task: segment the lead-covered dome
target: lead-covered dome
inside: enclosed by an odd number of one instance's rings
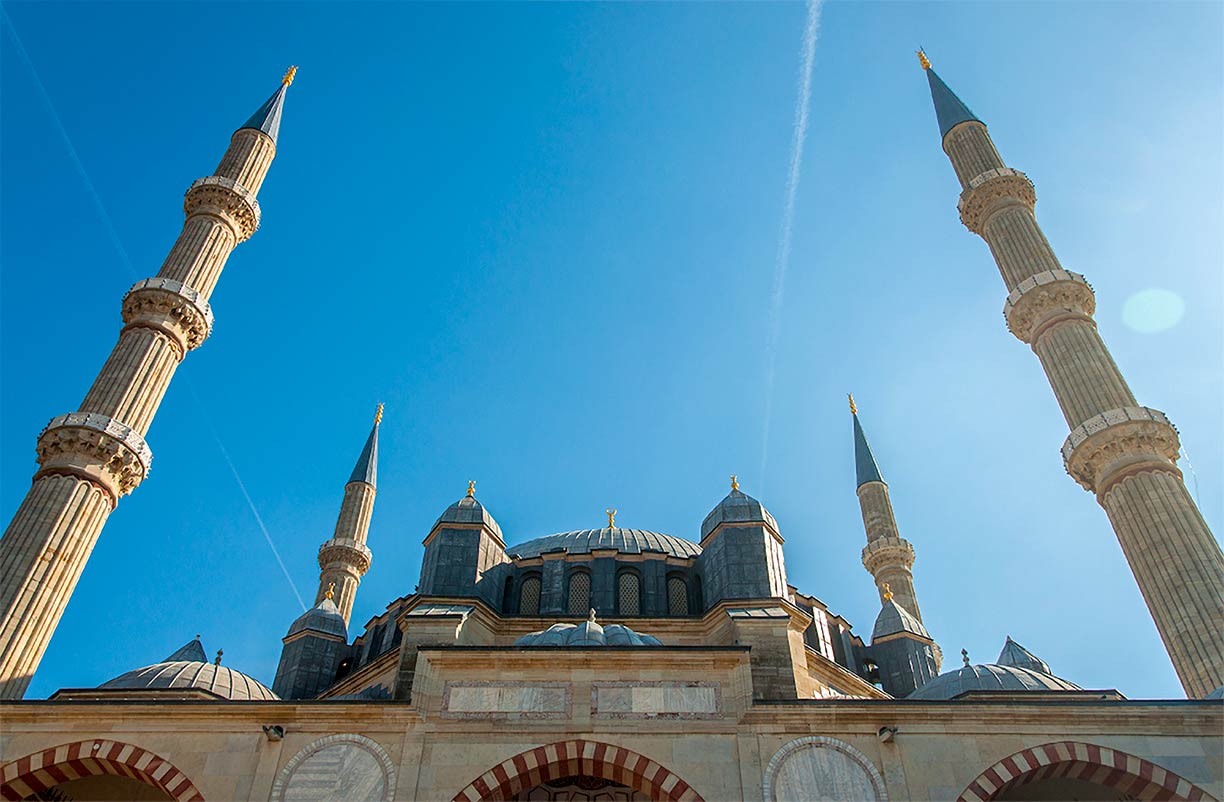
[[[578,625],[566,623],[557,623],[547,629],[521,637],[515,642],[514,646],[555,646],[581,648],[609,646],[662,646],[661,642],[652,636],[638,633],[626,626],[615,624],[601,625],[592,618]]]
[[[434,528],[449,523],[482,525],[494,532],[499,540],[504,540],[500,527],[489,511],[474,497],[474,488],[470,488],[468,495],[451,505],[435,522]]]
[[[597,549],[610,549],[625,554],[635,554],[647,552],[659,552],[672,556],[686,558],[698,556],[701,552],[700,545],[681,538],[657,532],[615,527],[617,528],[589,529],[555,534],[535,539],[507,549],[509,555],[520,558],[531,558],[550,552],[562,551],[573,554],[589,553]]]
[[[129,671],[100,685],[98,689],[115,690],[147,690],[200,689],[229,700],[244,701],[279,700],[278,696],[263,684],[241,672],[205,660],[202,646],[198,637],[161,662]]]
[[[892,599],[891,594],[887,594],[885,601],[873,627],[872,638],[873,643],[891,635],[906,633],[916,635],[923,638],[930,639],[930,635],[921,622],[913,615],[898,604]]]
[[[994,664],[967,665],[957,670],[943,673],[908,695],[907,699],[947,700],[971,691],[1074,691],[1083,690],[1080,686],[1053,675],[1015,666],[1007,666]]]
[[[287,633],[286,638],[303,631],[310,631],[339,636],[347,641],[347,627],[343,617],[330,596],[326,596],[321,602],[298,617],[291,625]]]

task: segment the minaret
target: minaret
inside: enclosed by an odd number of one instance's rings
[[[857,493],[868,543],[862,552],[862,562],[867,571],[873,575],[882,605],[891,599],[922,622],[922,616],[917,602],[911,570],[916,556],[912,545],[899,534],[887,487],[882,477],[859,420],[854,399],[850,396],[850,409],[852,414],[857,484]]]
[[[208,337],[214,317],[208,302],[232,249],[254,233],[261,217],[256,195],[274,158],[285,93],[297,69],[291,67],[276,92],[233,136],[215,174],[195,181],[184,195],[185,225],[156,277],[137,281],[121,302],[123,325],[117,343],[77,412],[55,416],[39,436],[36,449],[39,466],[30,489],[0,541],[0,699],[22,697],[42,657],[107,518],[122,496],[132,491],[148,475],[152,454],[144,438],[180,361]]]
[[[379,403],[371,431],[345,489],[344,496],[333,537],[320,546],[318,557],[320,572],[319,589],[315,601],[316,605],[333,595],[328,591],[334,588],[335,602],[347,626],[350,620],[355,594],[362,577],[370,567],[372,555],[366,544],[375,499],[378,450],[378,431],[383,413],[383,405]]]
[[[1071,431],[1061,450],[1066,470],[1085,489],[1094,493],[1107,514],[1187,695],[1200,698],[1224,682],[1224,556],[1186,488],[1176,464],[1179,450],[1178,434],[1163,412],[1138,405],[1101,338],[1093,318],[1095,295],[1083,276],[1063,268],[1034,218],[1035,190],[1026,175],[1004,165],[983,123],[945,85],[920,50],[936,111],[943,145],[963,188],[958,205],[962,223],[988,243],[1009,292],[1003,309],[1009,330],[1037,354]]]

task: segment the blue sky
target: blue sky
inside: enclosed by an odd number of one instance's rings
[[[1166,411],[1178,426],[1196,473],[1186,476],[1215,532],[1224,524],[1222,397],[1223,21],[1219,4],[831,3],[823,7],[790,262],[780,311],[768,449],[763,436],[770,315],[805,14],[802,4],[6,4],[0,71],[0,403],[0,511],[9,518],[29,486],[35,436],[51,416],[75,409],[118,335],[120,297],[135,280],[155,273],[181,226],[181,191],[215,167],[233,131],[273,90],[288,63],[302,68],[287,100],[278,156],[261,193],[262,229],[234,252],[213,298],[214,335],[182,365],[148,437],[156,457],[150,478],[112,514],[29,693],[38,698],[159,660],[197,632],[231,664],[271,684],[284,631],[301,609],[225,460],[226,451],[306,601],[317,586],[316,546],[331,534],[343,488],[380,400],[386,404],[370,569],[355,600],[355,624],[416,586],[423,536],[471,478],[511,542],[602,523],[604,507],[618,507],[618,523],[693,538],[733,474],[776,515],[786,540],[789,580],[868,632],[878,606],[862,549],[846,391],[854,391],[904,533],[917,549],[916,582],[926,622],[954,666],[960,648],[989,663],[1009,633],[1073,682],[1142,698],[1182,693],[1102,509],[1063,472],[1059,450],[1067,430],[1035,356],[1004,329],[1004,288],[986,246],[956,219],[957,182],[943,153],[915,47],[924,44],[941,76],[988,125],[1004,159],[1037,182],[1039,220],[1065,266],[1085,274],[1097,290],[1099,328],[1141,403]]]

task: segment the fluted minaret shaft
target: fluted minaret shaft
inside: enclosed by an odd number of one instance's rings
[[[348,626],[357,589],[372,560],[372,553],[366,545],[376,492],[378,430],[382,415],[382,407],[380,403],[373,427],[345,490],[340,512],[332,538],[322,544],[319,551],[320,580],[315,605],[325,599],[329,591],[333,592],[333,600]]]
[[[1179,448],[1178,434],[1163,413],[1138,404],[1104,344],[1094,321],[1095,295],[1083,276],[1062,267],[1034,217],[1035,190],[1025,174],[1005,166],[985,128],[928,68],[945,150],[963,187],[958,207],[964,225],[987,241],[1009,293],[1003,310],[1010,330],[1037,353],[1071,432],[1062,450],[1067,472],[1095,496],[1107,513],[1184,689],[1190,697],[1202,697],[1224,682],[1224,555],[1185,487],[1176,464]]]
[[[873,576],[881,604],[890,598],[921,621],[922,617],[913,583],[912,568],[915,558],[914,546],[900,536],[888,491],[859,420],[856,406],[851,398],[856,466],[857,490],[867,543],[862,552],[862,561],[865,568]]]
[[[207,338],[213,321],[208,301],[231,250],[256,230],[260,210],[255,196],[276,153],[275,128],[266,130],[254,119],[236,132],[216,172],[193,183],[185,195],[185,226],[156,277],[139,281],[122,300],[123,325],[117,342],[77,412],[55,417],[41,433],[37,445],[38,468],[31,487],[0,541],[0,699],[21,698],[42,657],[109,514],[122,496],[130,492],[147,476],[152,456],[144,438],[180,361]],[[285,85],[264,106],[279,118]]]

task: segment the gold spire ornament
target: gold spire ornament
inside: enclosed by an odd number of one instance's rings
[[[931,64],[923,49],[921,48],[916,51],[920,64],[925,71],[931,69]]]
[[[296,66],[290,66],[286,72],[282,80],[282,84],[286,87],[290,86],[294,81],[298,67]]]
[[[334,599],[334,594],[335,582],[330,582],[328,589],[325,593],[325,598],[329,600]]]
[[[854,399],[852,394],[848,393],[849,404],[852,415],[857,415],[857,407]]]
[[[618,511],[616,508],[609,507],[604,511],[608,517],[608,528],[615,528],[615,517]]]
[[[730,475],[731,485],[731,491],[739,491],[739,485],[737,475]]]
[[[374,419],[374,423],[376,426],[380,424],[383,417],[384,404],[380,402],[377,406],[375,418]]]
[[[891,592],[890,583],[886,582],[882,584],[882,588],[884,592],[882,597],[886,600],[891,600],[893,597],[893,593]]]
[[[468,498],[474,498],[476,481],[472,480],[469,480],[468,485],[467,494],[466,494]]]

